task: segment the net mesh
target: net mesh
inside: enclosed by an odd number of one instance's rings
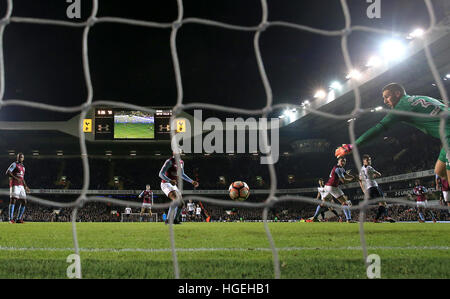
[[[344,57],[346,68],[350,71],[353,67],[348,47],[348,39],[352,32],[373,32],[392,36],[393,32],[362,26],[353,26],[347,0],[340,0],[345,20],[345,28],[335,31],[323,30],[303,25],[280,21],[268,21],[269,12],[266,0],[261,0],[262,16],[259,26],[240,26],[199,18],[184,18],[183,0],[177,0],[178,14],[177,19],[170,23],[152,22],[113,17],[97,17],[98,1],[93,0],[91,13],[87,21],[79,23],[46,19],[18,17],[13,17],[13,0],[7,0],[7,8],[5,16],[0,20],[0,108],[7,106],[20,106],[66,113],[81,112],[79,127],[79,139],[83,170],[83,187],[77,200],[71,203],[58,203],[32,196],[26,197],[31,201],[47,206],[63,208],[74,208],[72,214],[72,227],[74,251],[79,256],[80,250],[78,245],[76,221],[78,210],[87,202],[109,203],[121,206],[140,207],[139,203],[109,198],[87,196],[90,178],[88,155],[83,128],[83,122],[89,110],[97,106],[109,106],[153,112],[154,110],[124,102],[93,101],[93,88],[89,66],[88,37],[91,28],[100,23],[112,23],[166,29],[171,29],[170,46],[176,79],[177,101],[173,109],[172,122],[182,111],[197,108],[251,115],[259,115],[266,119],[269,113],[280,108],[300,108],[319,116],[336,119],[356,118],[371,111],[369,109],[361,109],[361,96],[358,82],[351,80],[355,101],[354,109],[350,114],[342,115],[331,114],[299,105],[285,104],[273,105],[273,97],[271,85],[268,79],[260,50],[260,37],[267,28],[273,26],[281,26],[330,37],[341,37],[341,49]],[[87,88],[87,99],[82,105],[71,107],[64,107],[15,99],[4,99],[5,89],[5,68],[3,52],[4,29],[11,23],[24,23],[84,28],[82,39],[82,57],[84,76]],[[254,50],[260,76],[264,86],[266,97],[266,105],[260,109],[250,110],[204,103],[183,104],[183,86],[177,49],[177,33],[184,24],[193,24],[218,27],[229,30],[254,32]],[[276,196],[277,183],[274,165],[269,162],[270,184],[270,192],[265,201],[260,203],[232,202],[194,195],[185,197],[184,200],[200,201],[226,207],[263,208],[263,217],[264,227],[273,257],[274,278],[281,278],[281,273],[278,252],[268,226],[268,213],[270,208],[276,204],[286,201],[297,201],[316,204],[314,199],[302,196]],[[438,26],[431,0],[424,0],[430,20],[430,26],[426,31],[422,41],[428,65],[445,104],[448,108],[448,95],[429,48],[428,36],[434,31],[443,30],[450,30],[450,27]],[[359,231],[365,266],[368,256],[363,224],[365,212],[369,205],[369,199],[367,194],[363,201],[349,209],[360,210]],[[447,152],[449,152],[445,131],[447,117],[449,113],[445,111],[437,116],[432,116],[406,112],[390,111],[390,113],[432,118],[440,118],[440,130],[441,140]],[[172,215],[169,215],[170,223],[169,227],[174,273],[174,278],[180,278]],[[379,201],[415,206],[412,202],[397,198],[385,198]],[[352,153],[357,168],[361,169],[361,159],[356,145]],[[154,209],[165,209],[180,203],[181,198],[171,203],[153,205]],[[351,143],[355,145],[355,122],[349,122],[349,132]],[[268,148],[267,129],[265,134],[261,134],[263,147]],[[172,131],[172,147],[175,147],[174,131]],[[339,208],[340,206],[327,202],[327,206]],[[406,33],[398,32],[393,35],[406,36]],[[176,154],[176,162],[180,164],[180,155]],[[378,113],[389,113],[385,109],[376,111]],[[182,180],[178,184],[182,192]],[[445,207],[437,207],[441,209],[449,209]],[[268,156],[270,162],[272,157]]]

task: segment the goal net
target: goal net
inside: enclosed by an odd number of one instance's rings
[[[141,207],[141,203],[89,195],[90,179],[90,166],[85,135],[83,131],[83,121],[86,117],[88,110],[100,106],[106,106],[144,111],[154,113],[152,109],[137,106],[130,102],[94,101],[94,86],[92,82],[89,58],[89,46],[93,41],[89,40],[91,29],[101,23],[124,24],[148,28],[171,30],[170,39],[170,49],[176,82],[177,100],[173,110],[172,122],[184,111],[198,108],[216,111],[267,118],[269,114],[277,109],[298,109],[325,118],[345,120],[357,118],[367,113],[371,113],[371,109],[363,109],[360,83],[356,80],[350,80],[354,96],[354,108],[350,114],[338,115],[311,108],[307,105],[278,104],[274,105],[272,88],[261,51],[261,38],[269,27],[283,27],[331,38],[341,38],[341,50],[347,70],[350,74],[354,67],[349,50],[349,37],[356,32],[374,32],[392,37],[393,32],[353,24],[347,0],[340,0],[346,26],[339,30],[325,30],[288,22],[269,20],[269,8],[266,0],[260,0],[261,18],[259,24],[252,26],[235,25],[202,18],[186,18],[182,0],[177,0],[177,17],[170,23],[153,22],[114,17],[98,17],[99,1],[93,0],[91,13],[86,22],[75,22],[14,16],[14,0],[6,0],[6,12],[0,22],[0,108],[11,106],[34,108],[62,113],[81,112],[78,128],[83,172],[83,187],[75,202],[61,203],[44,199],[38,196],[27,196],[28,200],[33,203],[54,208],[73,208],[72,216],[73,250],[76,255],[80,256],[80,247],[78,241],[77,214],[87,203],[109,203],[119,206],[137,209]],[[9,25],[15,23],[82,28],[83,34],[81,42],[83,71],[87,89],[87,95],[83,104],[75,107],[69,107],[39,103],[34,101],[5,98],[5,85],[8,79],[5,73],[4,50],[4,37]],[[186,23],[232,31],[249,32],[253,34],[254,53],[260,78],[264,86],[265,98],[258,109],[251,110],[208,103],[186,103],[183,96],[184,86],[182,79],[177,38],[182,34],[181,30]],[[274,206],[282,202],[299,202],[313,204],[317,203],[313,198],[291,194],[280,196],[277,192],[276,172],[272,157],[267,155],[270,178],[270,187],[265,201],[260,203],[244,202],[232,202],[206,196],[200,193],[191,194],[183,197],[186,202],[190,200],[220,206],[227,210],[233,207],[252,209],[261,209],[265,233],[272,257],[274,278],[281,278],[283,265],[280,261],[279,251],[267,221],[269,210]],[[447,91],[442,76],[439,72],[430,49],[429,40],[433,34],[450,30],[449,26],[444,26],[437,23],[432,1],[424,0],[431,23],[420,40],[431,72],[442,99],[447,107],[449,102]],[[173,226],[173,215],[169,215],[170,252],[173,264],[173,278],[180,278],[179,252],[175,244],[175,234]],[[444,111],[438,115],[425,117],[441,119],[441,140],[445,150],[449,152],[445,131],[449,111]],[[367,267],[368,249],[363,220],[359,224],[359,233],[363,262]],[[360,210],[362,220],[369,205],[369,199],[367,194],[359,205],[352,206],[351,211]],[[386,198],[382,201],[415,207],[415,203],[401,198]],[[180,199],[171,203],[154,204],[153,209],[162,211],[181,203]],[[139,213],[132,213],[128,216],[122,213],[121,222],[138,222],[140,217]],[[357,169],[361,169],[361,154],[355,145],[352,154]],[[348,127],[351,144],[355,144],[355,122],[350,121]],[[261,136],[264,149],[269,148],[268,129]],[[176,132],[171,130],[172,148],[176,151]],[[157,213],[150,217],[146,216],[146,220],[159,221]],[[415,115],[412,113],[393,111],[389,112],[398,115]],[[387,114],[389,110],[381,109],[375,113]],[[397,31],[396,36],[405,36],[407,33]],[[176,159],[178,166],[180,162],[180,154],[176,153]],[[326,203],[331,207],[340,208],[336,204]],[[184,192],[181,180],[178,187]],[[2,192],[2,195],[9,196],[9,192]],[[439,209],[448,209],[446,206]]]

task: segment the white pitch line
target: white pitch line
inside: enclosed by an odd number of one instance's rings
[[[83,252],[111,252],[115,253],[124,252],[144,252],[148,253],[161,252],[171,252],[170,248],[153,249],[149,248],[125,248],[121,249],[107,248],[80,248],[79,250]],[[245,252],[252,251],[271,251],[271,248],[177,248],[176,252],[204,252],[227,251]],[[450,247],[446,246],[410,246],[404,247],[382,246],[375,246],[373,247],[368,247],[369,250],[449,250]],[[326,250],[360,250],[363,248],[359,246],[355,246],[353,247],[349,246],[347,247],[291,247],[277,248],[278,251],[283,251]],[[0,251],[56,251],[54,252],[63,251],[73,251],[75,248],[46,248],[24,247],[6,247],[0,246]]]

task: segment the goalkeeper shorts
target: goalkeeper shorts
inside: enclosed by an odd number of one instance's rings
[[[446,165],[446,169],[449,170],[450,170],[450,164],[449,159],[450,161],[450,155],[446,153],[446,152],[445,148],[442,148],[442,149],[439,156],[439,160],[445,163]]]

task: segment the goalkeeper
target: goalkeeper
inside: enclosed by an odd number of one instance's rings
[[[448,109],[442,102],[433,98],[425,96],[411,96],[407,95],[404,87],[396,83],[392,83],[383,88],[383,95],[384,103],[392,109],[398,111],[411,112],[435,116]],[[375,126],[370,129],[356,140],[356,145],[360,146],[369,142],[386,130],[390,128],[397,123],[400,122],[410,125],[435,138],[440,138],[440,118],[435,117],[433,118],[412,116],[389,113]],[[435,166],[435,173],[441,177],[446,178],[450,177],[450,156],[443,146]],[[351,153],[353,146],[349,144],[338,148],[335,153],[336,157],[344,156]],[[445,137],[450,147],[450,123],[447,123],[445,129]]]

